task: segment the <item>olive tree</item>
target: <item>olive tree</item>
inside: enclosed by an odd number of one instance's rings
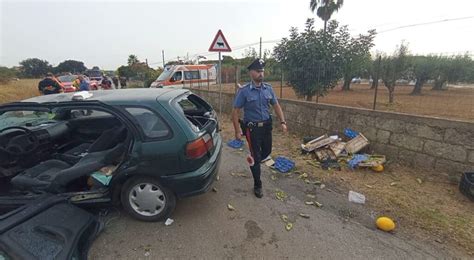
[[[315,31],[314,26],[314,19],[308,19],[304,31],[300,33],[295,27],[290,29],[290,37],[282,39],[280,43],[274,48],[274,56],[277,61],[281,63],[286,79],[294,89],[297,95],[304,98],[310,102],[315,95],[320,96],[324,95],[329,89],[335,87],[342,74],[343,46],[342,41],[346,36],[347,28],[341,26],[335,21],[329,22],[326,33],[322,30]]]
[[[397,80],[402,78],[406,73],[409,67],[408,52],[408,47],[403,42],[391,56],[385,55],[384,54],[381,60],[380,76],[384,84],[387,88],[389,93],[389,102],[391,105],[394,101],[394,95],[396,83]]]
[[[376,35],[375,30],[370,30],[367,35],[360,34],[356,37],[351,37],[347,31],[347,27],[343,27],[345,34],[343,38],[341,39],[343,44],[342,49],[342,54],[343,58],[342,62],[343,78],[344,78],[343,89],[344,91],[350,90],[350,86],[352,78],[353,78],[367,72],[372,62],[370,52],[370,50],[374,45],[373,41]]]

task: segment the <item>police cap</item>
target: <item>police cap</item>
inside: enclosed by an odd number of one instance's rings
[[[261,59],[257,59],[253,61],[247,68],[249,70],[264,70],[265,64],[265,62]]]

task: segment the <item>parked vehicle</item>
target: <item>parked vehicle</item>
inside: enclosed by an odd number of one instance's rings
[[[216,66],[211,64],[203,64],[201,65],[176,65],[166,66],[164,70],[156,80],[151,84],[150,88],[167,88],[165,87],[181,88],[184,86],[195,86],[204,85],[211,81],[216,81]]]
[[[97,90],[99,89],[103,78],[103,74],[98,67],[93,67],[93,69],[89,70],[86,71],[85,74],[89,79],[90,90]]]
[[[121,205],[132,217],[145,221],[159,221],[169,217],[175,207],[177,198],[196,195],[208,191],[216,176],[222,149],[222,139],[219,133],[216,113],[208,103],[188,90],[174,89],[129,89],[98,92],[81,92],[41,96],[15,103],[0,105],[0,219],[31,206],[41,204],[45,195],[61,196],[74,205]]]
[[[63,91],[67,93],[70,92],[74,92],[78,90],[74,87],[74,81],[79,77],[76,75],[62,75],[64,76],[60,76],[57,78],[60,82],[63,88]]]
[[[361,84],[362,80],[360,77],[354,77],[353,79],[352,77],[351,83],[357,84]]]

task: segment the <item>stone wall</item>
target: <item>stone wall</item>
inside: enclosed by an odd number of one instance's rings
[[[317,104],[308,102],[282,99],[280,102],[286,117],[290,131],[303,135],[317,136],[327,133],[341,134],[344,128],[349,127],[362,133],[370,140],[370,149],[376,153],[387,155],[388,159],[413,167],[420,167],[457,176],[464,171],[474,171],[474,123],[395,113],[323,104]],[[218,92],[210,92],[202,90],[192,90],[210,102],[216,110],[219,110],[219,100],[221,100],[223,113],[229,113],[232,108],[233,94],[227,94],[223,93],[221,99]]]

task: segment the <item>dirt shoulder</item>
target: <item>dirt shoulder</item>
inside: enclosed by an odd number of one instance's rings
[[[351,170],[344,166],[340,171],[334,170],[324,170],[314,164],[310,155],[302,155],[300,150],[301,138],[291,134],[290,128],[290,135],[285,135],[278,130],[273,133],[274,146],[272,156],[286,156],[295,161],[297,166],[292,174],[304,181],[308,179],[310,184],[317,180],[324,184],[326,191],[342,194],[347,194],[351,190],[364,194],[367,199],[366,204],[369,215],[388,216],[394,219],[397,225],[396,232],[410,239],[421,241],[429,241],[440,247],[458,250],[469,255],[474,255],[474,203],[470,201],[460,193],[456,184],[449,183],[448,177],[430,170],[416,169],[411,169],[389,160],[384,171],[380,173],[362,169]],[[341,217],[348,219],[354,219],[364,225],[373,227],[374,223],[371,219],[360,217],[349,209],[341,209],[336,205],[332,205],[333,210]],[[223,135],[227,141],[233,137],[233,131],[229,118],[223,118]],[[302,173],[307,173],[307,178],[300,178]]]

